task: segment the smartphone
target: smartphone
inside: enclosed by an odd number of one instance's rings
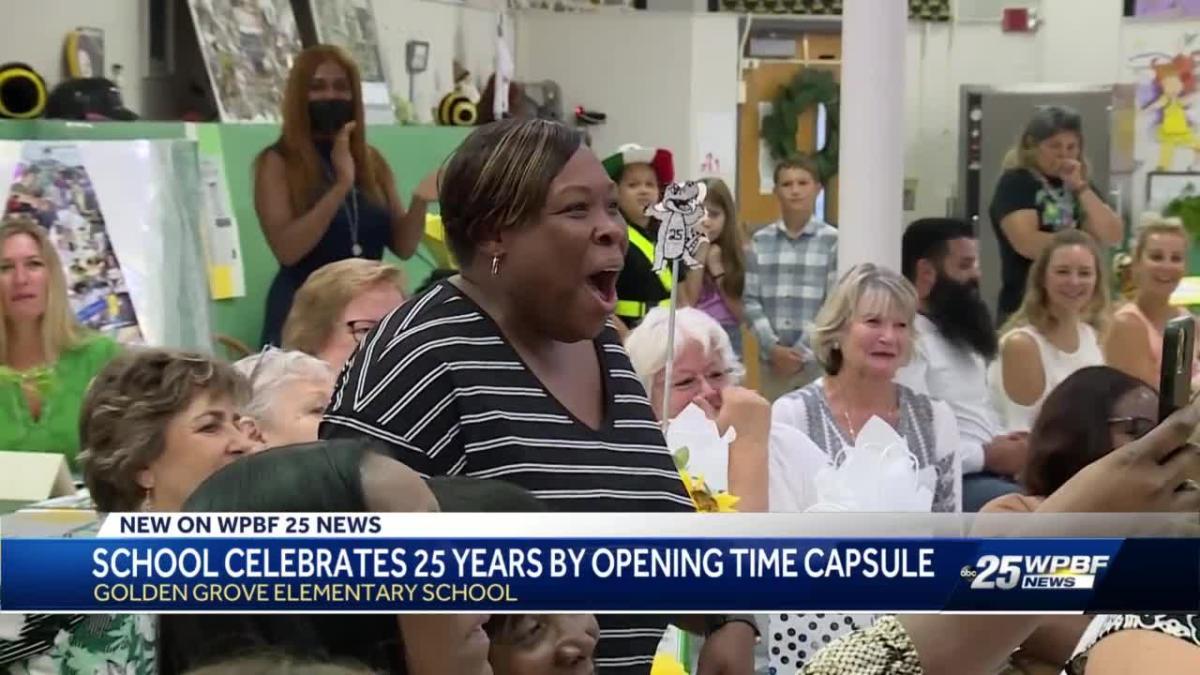
[[[1191,398],[1191,382],[1195,343],[1195,320],[1188,314],[1169,321],[1164,329],[1162,359],[1159,388],[1159,417],[1161,421],[1177,410],[1187,406]]]

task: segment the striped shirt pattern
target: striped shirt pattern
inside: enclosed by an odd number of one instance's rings
[[[782,220],[763,227],[754,233],[747,253],[744,298],[746,318],[760,345],[760,355],[763,360],[769,359],[770,347],[779,344],[791,347],[803,346],[805,333],[837,281],[837,252],[838,230],[824,222],[813,218],[796,238],[790,236]]]
[[[685,512],[693,510],[644,391],[611,324],[594,343],[605,386],[605,423],[594,431],[575,418],[542,384],[506,340],[493,320],[452,284],[444,282],[399,307],[368,335],[342,374],[322,427],[322,438],[367,436],[382,442],[396,458],[425,476],[458,475],[502,480],[524,487],[557,511],[606,512]],[[647,615],[627,616],[601,615],[597,663],[603,673],[648,673],[666,618]]]

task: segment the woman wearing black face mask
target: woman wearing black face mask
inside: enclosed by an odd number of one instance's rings
[[[356,65],[342,49],[323,44],[302,51],[291,69],[284,97],[281,139],[260,154],[255,164],[255,207],[264,235],[281,267],[268,294],[262,343],[278,345],[281,331],[296,291],[313,271],[330,263],[352,257],[380,260],[386,248],[405,260],[413,254],[423,234],[427,203],[437,199],[436,174],[429,175],[415,188],[410,206],[406,211],[397,193],[393,174],[381,154],[365,142],[360,74]]]

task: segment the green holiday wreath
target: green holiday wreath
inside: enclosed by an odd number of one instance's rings
[[[771,114],[765,116],[762,122],[761,135],[775,161],[780,161],[797,155],[796,138],[800,115],[810,108],[825,105],[825,146],[812,155],[821,173],[820,178],[824,183],[837,174],[838,166],[840,87],[829,70],[804,68],[800,71],[788,85],[784,86],[774,101]]]

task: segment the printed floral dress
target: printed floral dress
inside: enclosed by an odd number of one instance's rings
[[[155,657],[155,621],[153,615],[120,614],[90,616],[8,615],[0,626],[0,670],[15,675],[155,675],[157,671]]]

